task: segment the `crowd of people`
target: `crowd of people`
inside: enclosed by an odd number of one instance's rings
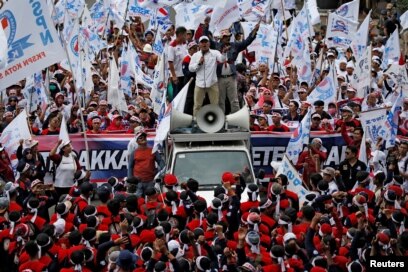
[[[47,93],[51,102],[47,105],[40,105],[28,114],[28,124],[32,134],[40,137],[21,139],[16,155],[18,162],[16,169],[12,169],[12,159],[4,148],[0,146],[0,175],[1,179],[0,216],[0,271],[180,271],[313,271],[365,271],[371,256],[408,256],[408,233],[405,229],[408,216],[408,141],[400,140],[391,148],[385,149],[385,139],[379,139],[377,143],[366,142],[367,162],[359,160],[360,147],[365,139],[359,116],[362,112],[382,108],[390,109],[402,89],[382,67],[386,41],[399,26],[394,7],[390,3],[381,14],[380,24],[370,24],[370,42],[372,46],[371,91],[363,97],[358,96],[355,58],[351,49],[330,48],[325,45],[325,25],[316,30],[309,49],[314,69],[319,55],[323,54],[322,72],[313,84],[299,81],[296,69],[290,59],[276,62],[276,70],[270,71],[267,63],[255,61],[257,52],[249,52],[248,47],[256,39],[260,23],[245,37],[239,21],[215,36],[208,30],[212,20],[208,16],[197,29],[171,26],[163,35],[154,29],[147,29],[139,17],[132,18],[121,30],[112,20],[106,40],[110,46],[103,49],[92,64],[92,87],[87,101],[82,101],[71,73],[57,64],[43,70],[43,79],[49,78]],[[321,139],[315,137],[300,155],[295,167],[301,174],[304,186],[310,191],[302,203],[297,193],[288,189],[288,177],[275,171],[271,177],[247,184],[243,173],[226,172],[222,175],[211,199],[200,197],[200,180],[180,180],[172,174],[165,174],[158,185],[154,179],[163,162],[147,143],[146,132],[157,129],[160,116],[155,113],[150,88],[132,79],[131,96],[126,95],[127,113],[113,107],[108,100],[108,57],[119,62],[124,45],[131,43],[136,47],[143,73],[153,75],[160,56],[152,53],[156,35],[160,35],[165,49],[166,70],[169,74],[168,103],[189,83],[184,112],[195,116],[202,106],[208,104],[218,105],[227,115],[248,107],[251,131],[292,132],[312,108],[311,131],[341,134],[347,145],[344,160],[338,165],[323,167],[328,155]],[[52,166],[53,184],[45,183],[46,163],[38,148],[41,135],[59,135],[62,120],[66,120],[69,133],[84,133],[91,135],[109,133],[125,133],[135,135],[129,144],[128,170],[126,178],[111,177],[97,187],[91,180],[93,172],[82,168],[70,142],[59,140],[49,153]],[[28,98],[24,96],[26,80],[8,86],[2,96],[0,133],[4,131],[17,115],[28,108]],[[336,70],[338,101],[307,101],[314,89],[329,73],[331,68]],[[398,135],[408,136],[408,96],[399,115]],[[402,55],[398,64],[408,69]]]

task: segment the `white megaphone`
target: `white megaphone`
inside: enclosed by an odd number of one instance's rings
[[[172,131],[178,128],[184,127],[188,127],[192,124],[193,118],[193,116],[180,112],[173,108],[171,113],[170,122],[170,131]]]
[[[198,112],[196,116],[196,121],[199,128],[203,131],[209,133],[213,133],[217,132],[223,128],[225,121],[225,116],[222,110],[219,106],[210,104],[201,108]]]
[[[227,130],[228,126],[235,126],[243,128],[247,130],[251,129],[250,128],[250,114],[249,110],[245,105],[242,109],[232,114],[227,115],[225,119],[226,123],[225,126]]]

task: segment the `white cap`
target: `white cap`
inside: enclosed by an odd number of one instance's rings
[[[151,45],[149,44],[145,44],[143,48],[143,52],[149,53],[153,53],[153,50]]]
[[[199,38],[199,42],[203,41],[204,40],[208,40],[209,42],[209,38],[206,36],[202,36]]]

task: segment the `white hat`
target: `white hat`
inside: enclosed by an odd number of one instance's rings
[[[294,239],[296,240],[297,238],[295,234],[291,232],[286,233],[283,237],[284,243],[285,243],[290,240]]]
[[[151,45],[149,44],[145,44],[143,48],[143,52],[149,53],[153,53],[153,50]]]
[[[204,40],[210,41],[208,40],[210,39],[206,36],[202,36],[199,38],[199,42],[203,41]]]
[[[349,61],[347,64],[346,68],[353,68],[354,70],[355,67],[353,61]]]

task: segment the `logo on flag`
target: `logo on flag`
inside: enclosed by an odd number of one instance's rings
[[[296,142],[300,140],[300,139],[303,135],[303,130],[301,125],[297,127],[293,133],[291,138],[290,141],[291,142]]]
[[[31,34],[25,36],[15,41],[17,30],[17,22],[12,12],[7,9],[4,13],[0,14],[0,19],[1,25],[5,32],[8,37],[7,41],[9,49],[8,54],[8,63],[9,63],[24,56],[24,50],[34,45],[34,44],[29,42],[29,37],[30,39]]]
[[[340,20],[336,20],[334,23],[332,30],[332,32],[342,32],[346,34],[348,34],[348,30],[347,26],[345,22]]]
[[[343,17],[345,17],[348,13],[349,9],[348,5],[344,5],[342,6],[335,12],[339,15]]]
[[[76,57],[80,56],[79,55],[78,39],[78,35],[75,35],[71,40],[70,46],[71,50]]]

